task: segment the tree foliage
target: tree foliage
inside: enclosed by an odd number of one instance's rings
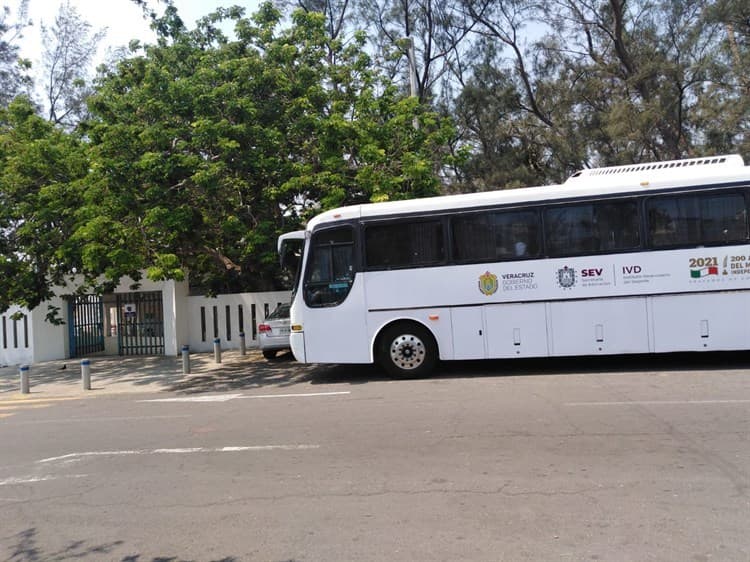
[[[85,146],[73,136],[64,132],[36,114],[34,105],[27,98],[18,96],[6,109],[0,110],[0,310],[5,310],[13,303],[33,308],[52,295],[51,286],[64,284],[67,275],[74,273],[78,264],[79,247],[74,237],[77,221],[76,213],[79,207],[89,166]]]
[[[440,162],[442,146],[450,131],[445,122],[379,79],[362,48],[365,37],[359,36],[347,45],[327,39],[324,20],[319,13],[296,11],[289,29],[280,29],[281,14],[268,3],[250,20],[237,8],[221,10],[202,19],[194,30],[187,30],[174,7],[154,23],[160,35],[157,45],[147,46],[144,54],[122,61],[115,72],[103,77],[89,105],[94,117],[86,131],[91,141],[93,168],[86,200],[89,216],[75,237],[84,244],[83,271],[92,278],[103,270],[110,278],[145,268],[153,279],[172,278],[189,269],[192,281],[210,290],[267,289],[277,285],[275,238],[283,231],[295,228],[312,213],[341,204],[436,194],[440,188],[434,172]],[[219,25],[224,19],[233,21],[235,38],[226,38]],[[329,64],[331,48],[335,50],[335,64]]]
[[[748,50],[741,30],[747,21],[747,9],[732,1],[718,2],[703,0],[657,3],[638,0],[610,0],[601,4],[564,0],[538,5],[512,0],[464,0],[466,8],[477,22],[481,40],[475,47],[480,64],[474,67],[455,105],[461,130],[474,149],[466,171],[467,187],[497,186],[496,177],[511,185],[535,177],[545,181],[560,181],[577,168],[630,163],[721,152],[747,152],[748,98],[740,69]]]

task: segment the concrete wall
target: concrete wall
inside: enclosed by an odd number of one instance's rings
[[[232,294],[213,297],[194,296],[187,297],[188,343],[192,352],[211,351],[215,337],[220,338],[222,349],[239,349],[240,345],[239,333],[241,323],[244,330],[247,349],[257,347],[256,326],[280,303],[289,302],[291,295],[289,291],[277,291],[273,292]]]
[[[163,291],[164,344],[165,348],[165,355],[176,355],[180,353],[181,347],[184,343],[189,341],[188,312],[188,282],[181,282],[169,281],[164,284]]]
[[[69,314],[68,303],[58,296],[54,298],[34,309],[31,313],[32,324],[33,362],[46,361],[69,357],[68,318]],[[66,323],[61,325],[54,325],[47,321],[48,305],[59,308],[59,316]]]
[[[16,306],[12,306],[4,313],[0,317],[0,365],[16,365],[33,362],[32,331],[32,319],[26,310]],[[14,321],[11,316],[19,312],[24,314],[23,318]]]
[[[257,347],[256,326],[280,303],[290,301],[290,291],[220,295],[216,297],[188,296],[188,282],[155,282],[144,280],[136,287],[131,279],[122,279],[114,293],[126,293],[140,291],[161,291],[163,300],[164,340],[165,355],[179,355],[182,345],[189,344],[191,351],[212,351],[214,338],[219,337],[223,349],[240,349],[239,332],[244,329],[247,348]],[[74,291],[75,283],[74,279],[67,287],[56,288],[56,296],[30,312],[18,307],[12,307],[0,317],[0,365],[19,365],[66,358],[70,358],[68,304],[62,296]],[[110,335],[107,305],[104,307],[105,354],[117,354],[117,337]],[[49,306],[58,307],[65,324],[56,326],[45,320]],[[19,311],[24,314],[24,318],[15,322],[15,340],[13,322],[10,316]],[[3,324],[5,328],[5,338],[3,341]]]

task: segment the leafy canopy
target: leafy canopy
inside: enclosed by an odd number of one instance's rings
[[[281,29],[281,13],[267,3],[250,19],[238,8],[222,9],[202,19],[194,30],[187,30],[172,6],[155,23],[159,40],[102,77],[89,105],[93,118],[85,132],[91,142],[92,169],[81,213],[85,220],[73,237],[82,245],[82,270],[91,278],[103,272],[112,279],[144,268],[153,279],[180,278],[188,269],[192,280],[209,291],[275,288],[279,283],[275,245],[277,234],[297,228],[310,215],[338,205],[438,194],[439,186],[435,171],[444,156],[440,149],[451,132],[449,125],[386,82],[375,72],[363,48],[365,37],[358,34],[347,43],[329,39],[321,13],[296,11],[287,29]],[[234,38],[225,37],[218,24],[229,19],[234,25]]]

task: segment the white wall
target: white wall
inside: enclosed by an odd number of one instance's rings
[[[213,350],[215,318],[222,349],[240,349],[240,324],[239,319],[241,306],[246,346],[248,348],[257,347],[257,333],[254,339],[254,326],[266,318],[266,306],[269,313],[280,303],[289,302],[291,295],[289,291],[232,294],[213,297],[194,296],[187,297],[188,343],[191,351],[202,352]],[[229,307],[229,331],[227,331],[227,307]],[[203,309],[203,324],[201,318],[201,309]],[[256,315],[253,320],[253,309]]]
[[[32,335],[32,323],[27,310],[16,306],[11,306],[7,311],[0,316],[0,365],[16,365],[33,362],[33,350],[31,341]],[[25,314],[24,318],[15,321],[10,317],[19,312]],[[24,329],[24,322],[26,322],[27,330]]]
[[[153,291],[162,291],[163,301],[165,355],[179,355],[182,345],[189,344],[191,351],[212,351],[214,338],[214,309],[222,349],[240,349],[240,309],[247,348],[257,347],[256,326],[280,303],[290,301],[290,291],[220,295],[216,297],[188,296],[188,282],[160,282],[142,281],[137,289],[132,288],[134,283],[131,279],[123,279],[114,292]],[[55,291],[57,295],[30,312],[14,306],[0,316],[0,365],[16,365],[68,358],[70,354],[69,343],[69,317],[68,303],[61,296],[74,291],[74,280],[66,287],[58,287]],[[45,320],[49,305],[59,307],[63,325],[55,326]],[[16,321],[16,338],[14,344],[12,314],[19,311],[27,315],[28,343],[24,336],[24,319]],[[2,339],[2,318],[5,318],[6,347]],[[201,323],[201,308],[204,314],[205,332]],[[229,323],[227,323],[227,307],[229,307]]]
[[[39,362],[69,357],[69,317],[68,303],[59,297],[54,297],[49,301],[43,303],[31,312],[31,328],[33,351],[33,362]],[[66,323],[61,325],[54,325],[47,321],[48,305],[59,308],[59,317]]]
[[[180,352],[183,342],[189,341],[188,318],[187,308],[188,304],[188,285],[187,281],[180,282],[168,281],[163,284],[162,292],[164,331],[164,355],[176,355]]]

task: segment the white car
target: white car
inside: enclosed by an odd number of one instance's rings
[[[290,336],[290,304],[279,304],[264,321],[257,326],[259,345],[264,357],[269,360],[274,358],[278,351],[290,349],[289,334]]]

